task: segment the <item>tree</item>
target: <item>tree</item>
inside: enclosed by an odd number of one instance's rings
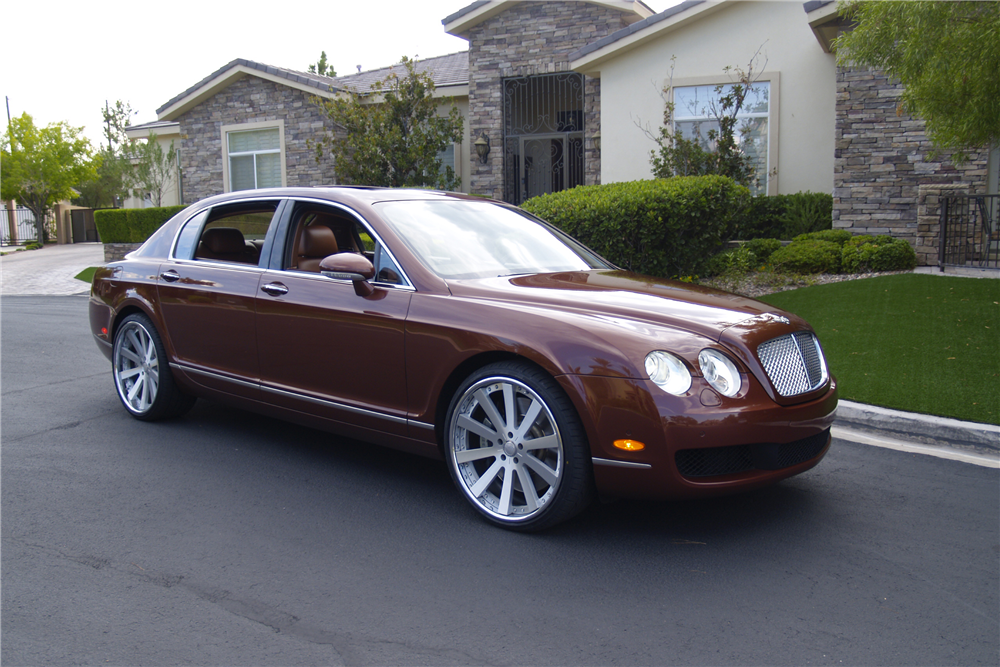
[[[345,183],[394,187],[432,187],[442,189],[457,189],[459,182],[450,166],[443,170],[440,155],[451,144],[461,141],[463,120],[457,107],[453,106],[447,115],[438,115],[439,101],[432,96],[435,87],[430,75],[416,71],[415,61],[404,57],[401,62],[406,75],[391,73],[384,79],[372,84],[370,97],[351,90],[334,100],[317,100],[335,128],[315,145],[317,162],[323,160],[324,150],[328,150],[334,160],[339,180]]]
[[[177,168],[177,154],[172,140],[166,153],[157,140],[157,135],[151,133],[145,143],[137,143],[133,150],[135,158],[135,196],[142,198],[148,193],[156,207],[161,206],[163,196]]]
[[[715,87],[716,99],[708,101],[706,109],[692,109],[693,115],[708,115],[714,117],[716,127],[711,127],[703,136],[698,130],[693,136],[687,137],[674,130],[674,118],[676,107],[672,94],[674,63],[671,64],[669,80],[662,92],[664,103],[664,121],[657,134],[644,130],[660,147],[651,151],[650,158],[654,176],[664,178],[676,175],[719,175],[729,177],[741,185],[752,187],[759,184],[757,159],[743,148],[750,143],[751,125],[745,121],[741,124],[739,116],[755,91],[754,87],[759,51],[751,60],[746,69],[727,67],[723,71],[736,77],[732,84],[721,84]]]
[[[0,195],[5,200],[15,199],[34,213],[39,243],[45,239],[44,224],[45,216],[52,205],[59,201],[73,196],[73,187],[92,176],[91,147],[88,140],[81,135],[83,128],[75,128],[64,122],[52,123],[43,128],[37,128],[30,114],[24,113],[19,117],[14,118],[3,136],[0,169],[3,175]]]
[[[337,75],[332,65],[328,65],[326,52],[321,50],[321,55],[317,63],[311,64],[308,67],[308,72],[311,73],[331,77],[336,77]]]
[[[104,125],[103,131],[106,142],[102,144],[93,159],[94,176],[79,184],[76,189],[80,192],[80,196],[75,200],[78,204],[92,208],[116,206],[118,202],[128,196],[134,183],[133,152],[133,142],[127,137],[126,132],[135,113],[128,103],[118,100],[113,107],[108,105],[102,110]]]
[[[904,88],[898,109],[922,118],[926,123],[928,136],[938,148],[956,150],[956,161],[965,160],[965,152],[1000,143],[1000,2],[874,1],[855,1],[842,4],[841,15],[857,23],[853,30],[842,35],[834,43],[839,64],[864,66],[881,70],[901,82]]]

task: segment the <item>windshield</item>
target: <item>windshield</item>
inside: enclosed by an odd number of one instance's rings
[[[383,202],[377,205],[380,214],[418,257],[434,272],[446,279],[461,279],[612,268],[609,264],[575,241],[552,227],[521,212],[485,201],[450,200],[446,201],[403,201]]]

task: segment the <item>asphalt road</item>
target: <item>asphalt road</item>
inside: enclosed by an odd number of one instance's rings
[[[962,463],[837,441],[826,459],[815,470],[762,492],[705,502],[605,504],[543,535],[519,535],[488,527],[463,503],[442,465],[201,401],[186,418],[147,425],[129,418],[114,395],[109,365],[89,337],[84,297],[4,297],[0,302],[2,394],[2,661],[3,665],[785,665],[997,665],[1000,657],[1000,471]]]

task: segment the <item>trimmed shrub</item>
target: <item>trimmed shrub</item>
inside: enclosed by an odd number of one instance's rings
[[[732,237],[750,199],[749,190],[722,176],[697,176],[585,186],[532,198],[521,205],[523,209],[552,223],[622,268],[653,276],[683,276],[698,273],[712,253]]]
[[[748,240],[758,238],[784,238],[784,223],[782,219],[787,209],[786,195],[769,196],[760,196],[752,197],[746,213],[740,221],[736,238],[743,240]]]
[[[756,265],[761,265],[767,263],[773,254],[782,247],[781,241],[775,238],[761,238],[750,240],[745,244],[753,254],[756,260]]]
[[[841,247],[836,243],[829,241],[814,239],[797,240],[771,254],[770,260],[776,271],[783,273],[811,274],[820,273],[839,273],[841,261]]]
[[[917,260],[914,249],[904,240],[886,236],[865,236],[854,236],[844,244],[842,251],[842,268],[845,273],[859,273],[901,270],[911,270],[916,266]]]
[[[793,241],[817,240],[835,243],[839,246],[842,246],[854,236],[848,230],[833,230],[832,229],[802,234],[794,237]]]
[[[94,212],[94,220],[102,243],[142,243],[164,223],[186,207],[182,206],[170,206],[139,209],[112,209],[98,210]]]

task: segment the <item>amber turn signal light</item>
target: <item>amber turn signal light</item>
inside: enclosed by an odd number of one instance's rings
[[[645,444],[639,441],[628,439],[622,439],[614,441],[614,446],[619,449],[627,451],[640,451],[645,448]]]

